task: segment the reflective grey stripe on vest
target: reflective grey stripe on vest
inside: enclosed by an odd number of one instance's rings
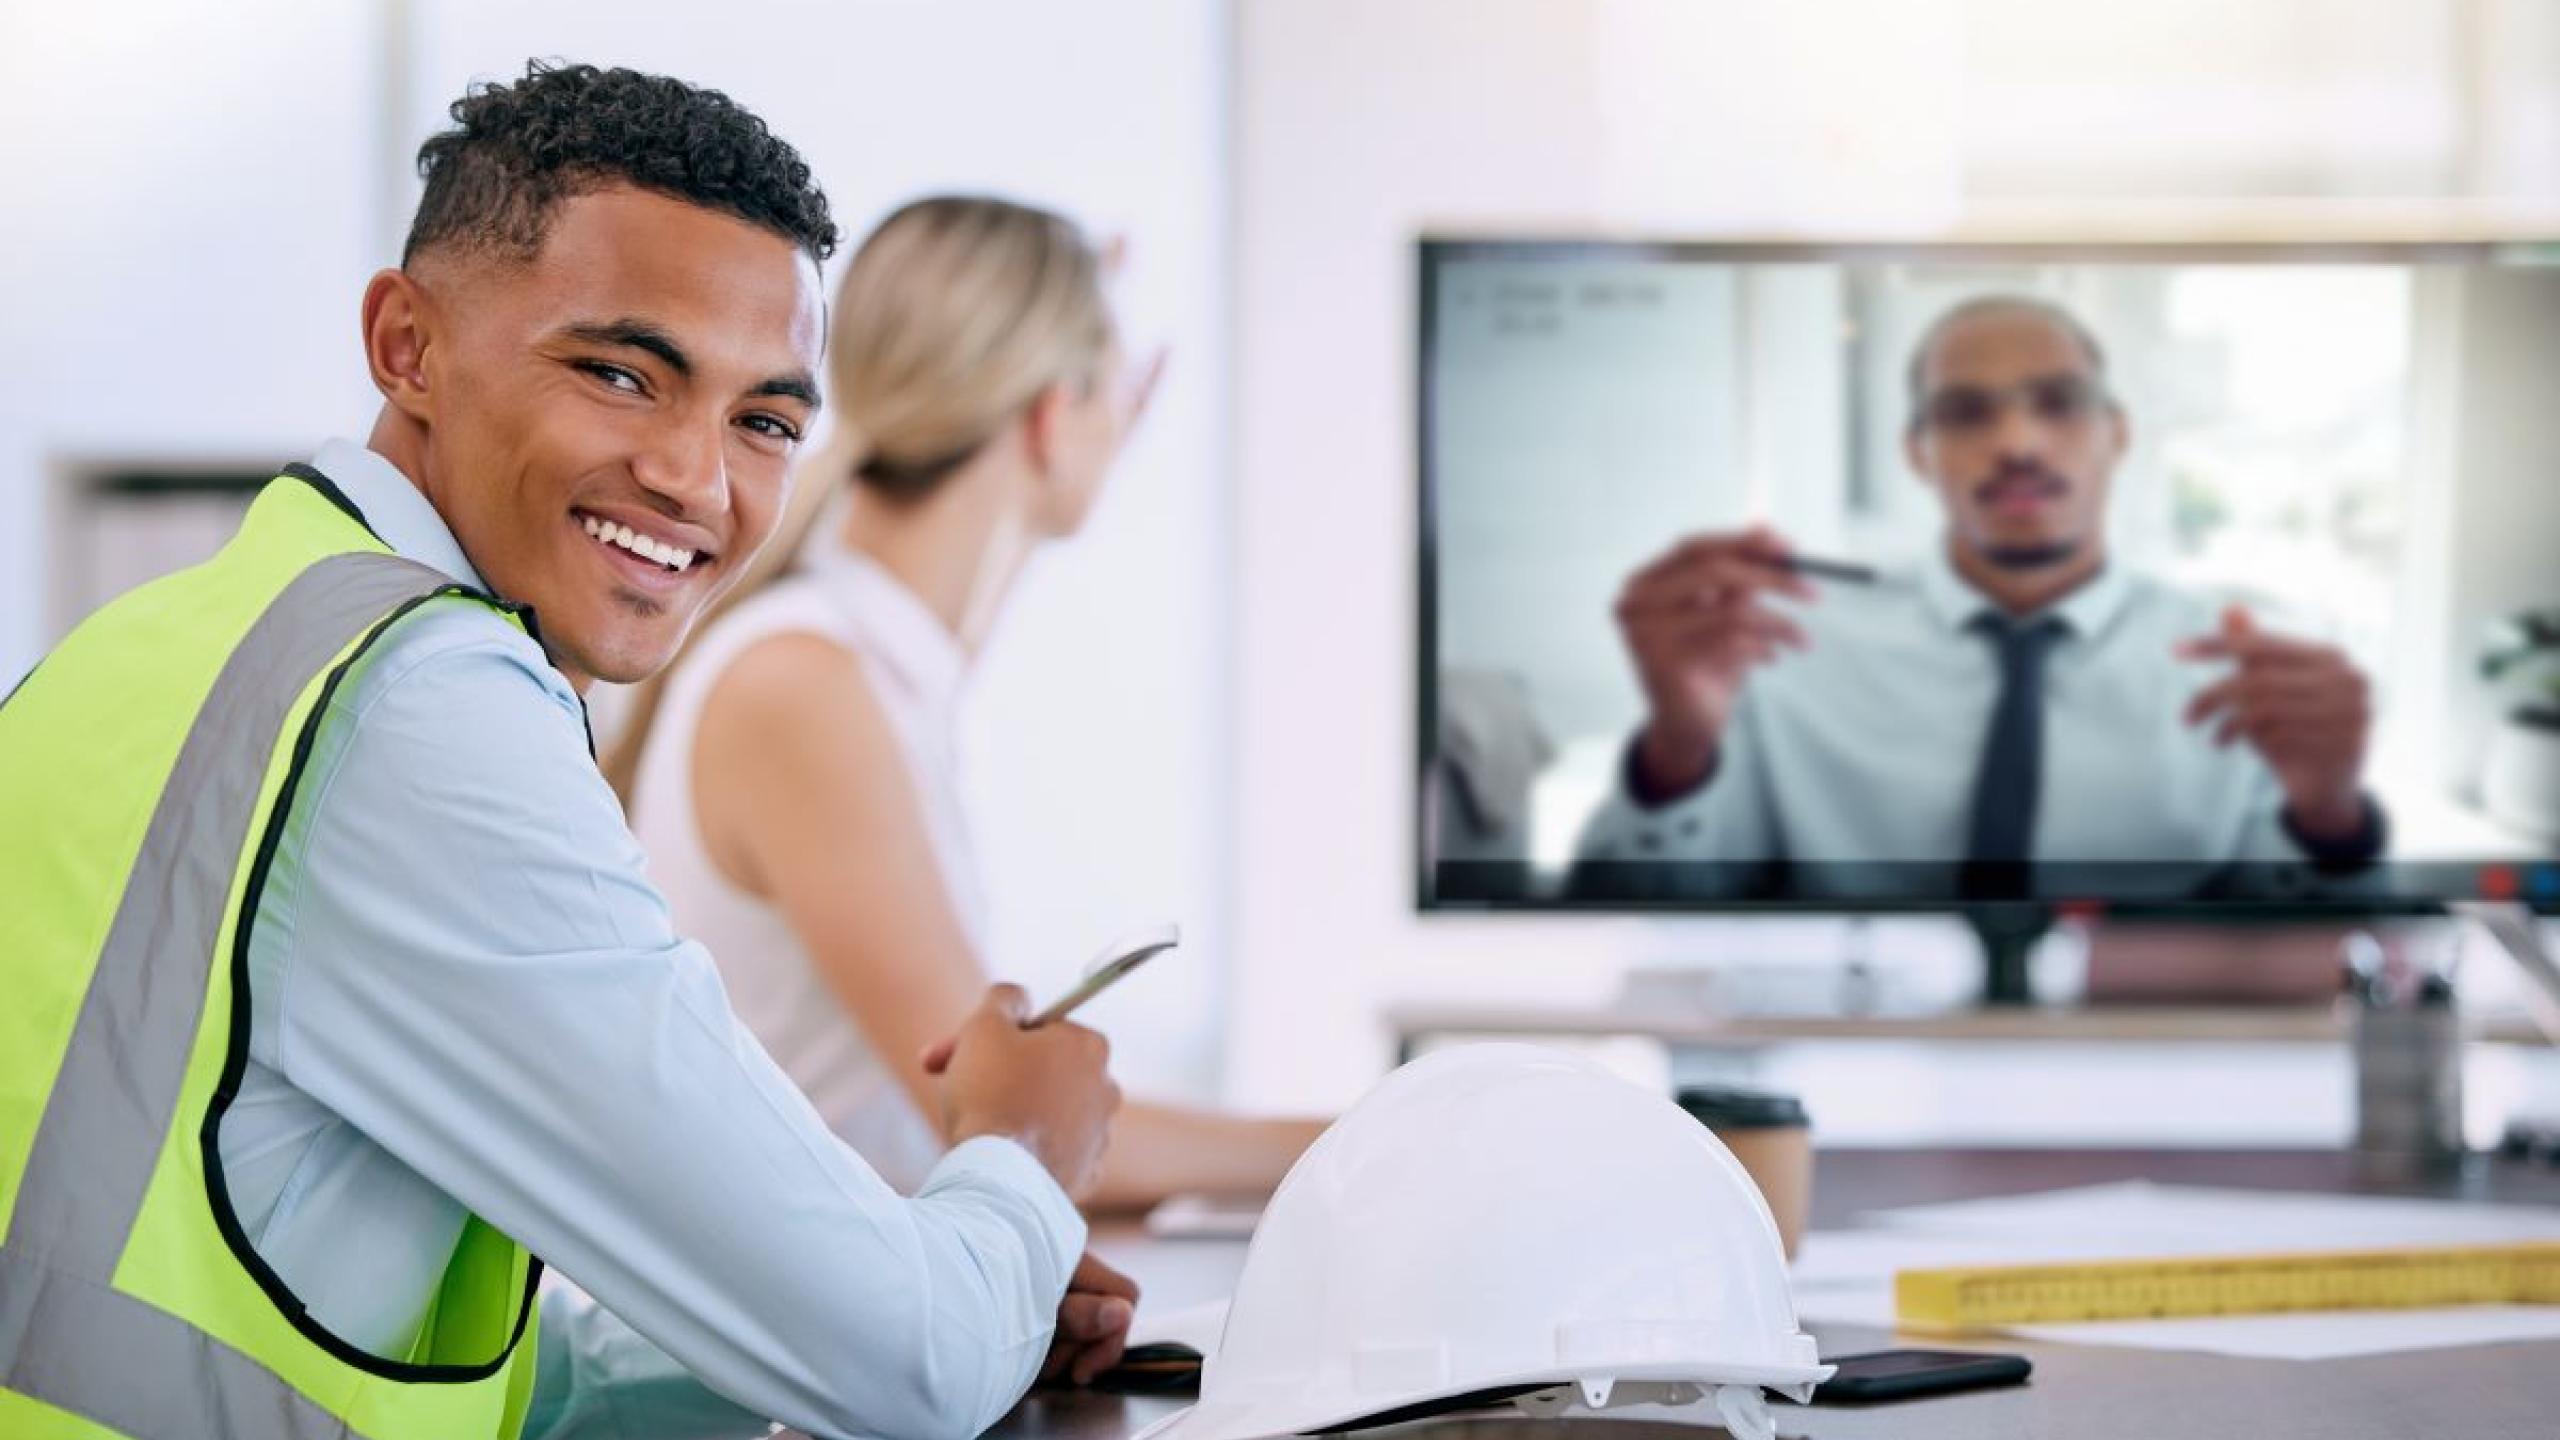
[[[48,1269],[13,1246],[0,1251],[0,1355],[8,1356],[4,1387],[132,1437],[217,1437],[222,1440],[344,1440],[358,1432],[290,1387],[259,1362],[150,1304],[76,1276]]]
[[[224,916],[261,791],[294,704],[343,650],[402,605],[451,583],[430,568],[386,554],[356,553],[324,558],[290,582],[248,631],[218,674],[163,788],[107,936],[28,1157],[8,1235],[8,1267],[0,1282],[0,1384],[111,1425],[103,1410],[140,1402],[126,1393],[162,1373],[223,1388],[171,1399],[171,1404],[251,1404],[261,1423],[241,1433],[340,1434],[336,1420],[312,1432],[280,1425],[299,1397],[268,1371],[162,1312],[107,1292],[170,1128],[203,1010]],[[163,1373],[159,1354],[136,1349],[156,1343],[200,1358]],[[183,1333],[184,1342],[155,1338],[148,1316]],[[251,1371],[265,1390],[251,1401]]]

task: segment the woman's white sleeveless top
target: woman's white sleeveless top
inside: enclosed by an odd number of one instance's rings
[[[973,948],[984,945],[984,909],[959,797],[955,746],[957,707],[967,659],[956,639],[910,590],[873,560],[841,548],[822,533],[803,555],[802,569],[748,600],[706,630],[671,680],[634,779],[633,826],[680,933],[707,946],[720,970],[733,1007],[824,1119],[895,1187],[912,1193],[943,1151],[937,1131],[916,1107],[822,978],[778,909],[724,877],[704,847],[693,804],[692,749],[702,705],[726,667],[753,642],[778,633],[811,633],[852,652],[895,734],[954,913]]]

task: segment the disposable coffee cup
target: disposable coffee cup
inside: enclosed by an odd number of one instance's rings
[[[1793,1259],[1809,1215],[1813,1164],[1808,1115],[1800,1100],[1792,1095],[1730,1086],[1695,1086],[1681,1089],[1675,1098],[1682,1109],[1708,1127],[1737,1158],[1758,1187],[1778,1227],[1785,1255]]]

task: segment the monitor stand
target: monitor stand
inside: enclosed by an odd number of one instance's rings
[[[2533,1021],[2553,1043],[2560,1044],[2560,960],[2546,943],[2534,911],[2523,903],[2488,901],[2452,901],[2446,907],[2453,917],[2475,921],[2494,938],[2527,981],[2523,995]]]
[[[1981,999],[1986,1006],[2024,1006],[2033,1003],[2028,964],[2036,945],[2050,927],[2054,916],[2047,906],[2022,904],[1974,906],[1965,915],[1983,948],[1986,976]]]

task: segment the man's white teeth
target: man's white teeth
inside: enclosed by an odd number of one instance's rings
[[[605,521],[593,516],[584,516],[583,527],[590,537],[616,545],[679,573],[689,568],[696,555],[695,551],[662,543],[618,523]]]

